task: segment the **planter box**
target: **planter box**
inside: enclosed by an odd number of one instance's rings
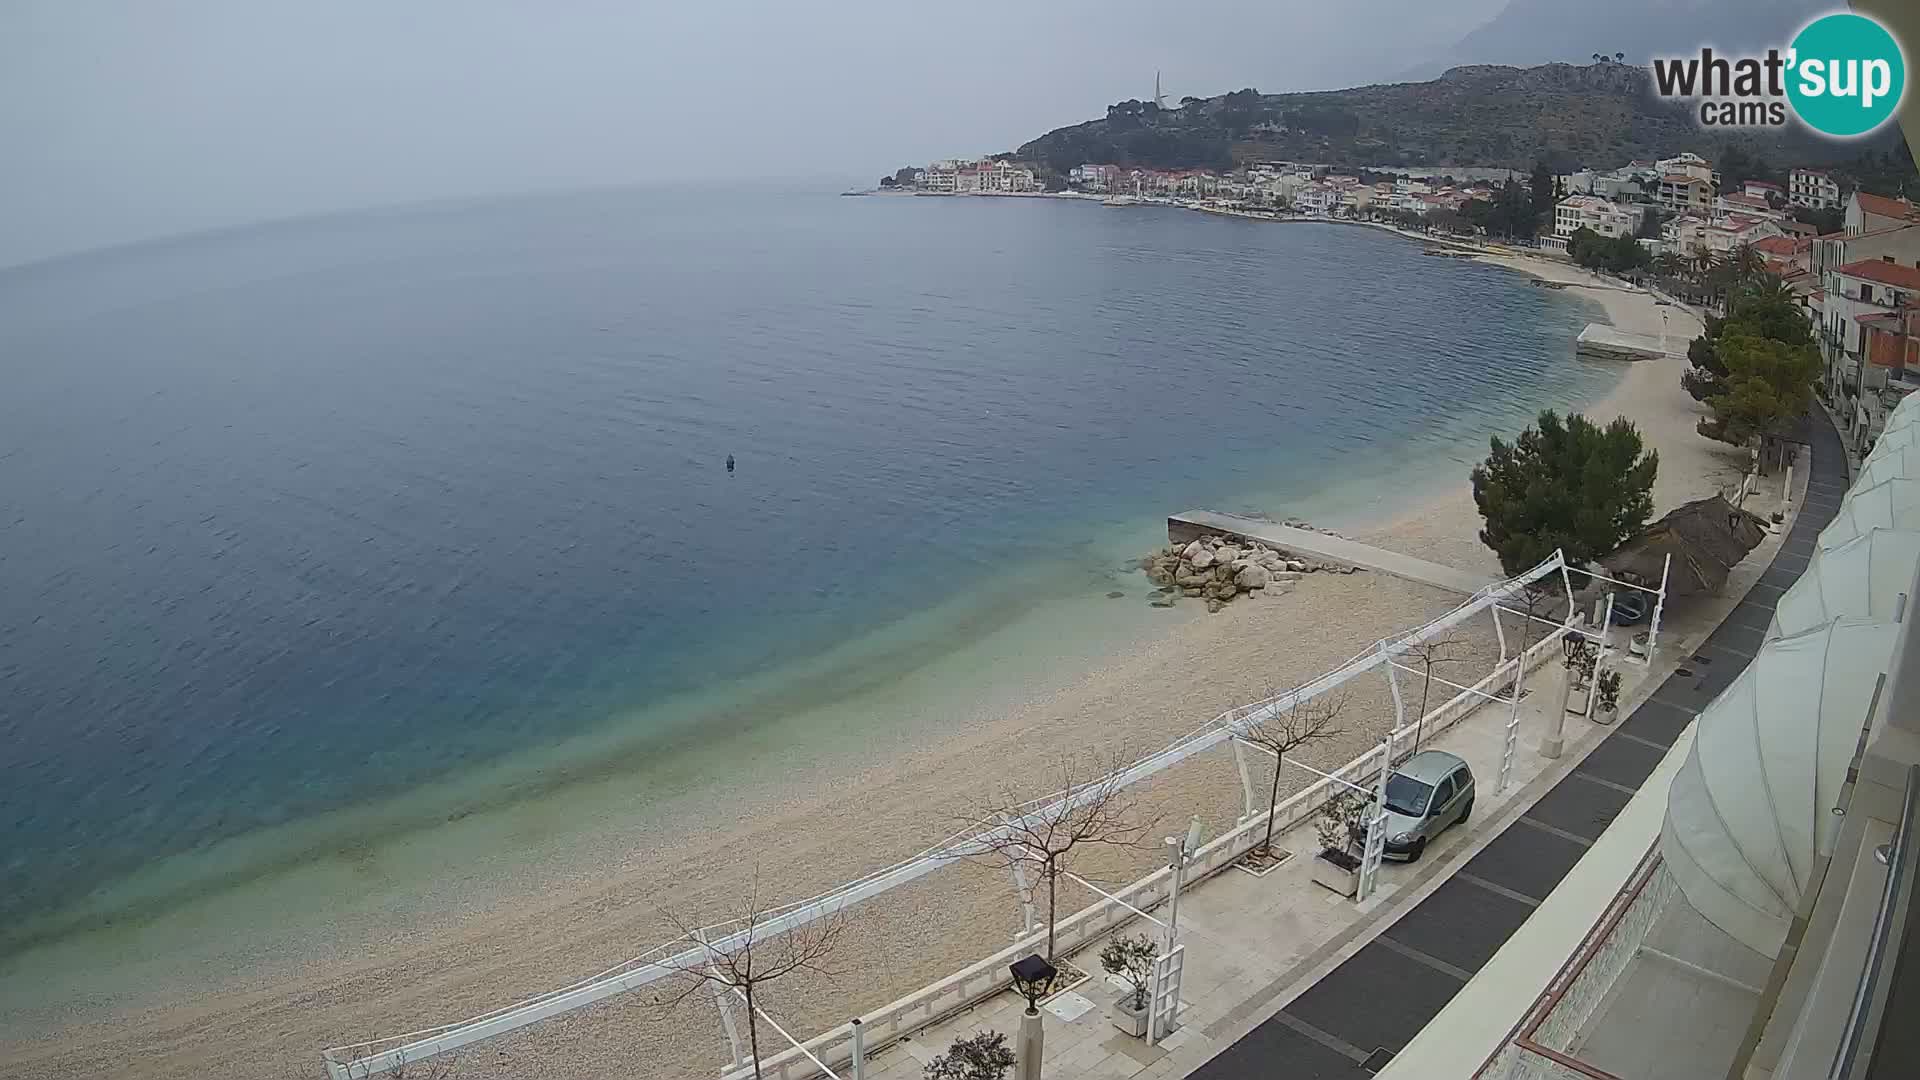
[[[1345,897],[1353,897],[1357,891],[1359,862],[1353,858],[1351,869],[1336,863],[1323,851],[1313,859],[1311,873],[1312,881]]]
[[[1131,1008],[1133,994],[1129,992],[1114,1001],[1110,1011],[1111,1021],[1115,1027],[1137,1038],[1144,1038],[1148,1030],[1149,1009],[1145,1007],[1135,1010]]]

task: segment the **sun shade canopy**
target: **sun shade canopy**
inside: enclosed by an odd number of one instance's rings
[[[1875,528],[1906,530],[1920,530],[1920,479],[1894,478],[1882,481],[1869,487],[1857,487],[1844,498],[1835,518],[1818,537],[1817,548],[1824,549],[1840,546]]]
[[[1877,678],[1888,667],[1897,625],[1841,619],[1820,627],[1764,643],[1754,661],[1699,715],[1695,742],[1672,784],[1661,840],[1664,861],[1690,904],[1718,928],[1765,956],[1777,955],[1809,881],[1817,854],[1827,849],[1834,808],[1863,728]]]
[[[1839,617],[1851,617],[1892,623],[1902,608],[1902,596],[1910,589],[1916,568],[1920,563],[1920,531],[1875,529],[1831,549],[1816,550],[1805,572],[1778,600],[1766,637],[1788,636],[1818,628]]]
[[[1669,554],[1673,558],[1667,583],[1668,597],[1717,592],[1724,584],[1730,572],[1766,535],[1765,523],[1755,514],[1736,508],[1722,496],[1716,495],[1683,505],[1661,518],[1614,552],[1600,559],[1601,564],[1619,576],[1633,575],[1644,581],[1659,582]]]

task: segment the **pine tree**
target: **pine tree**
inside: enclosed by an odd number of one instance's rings
[[[1511,444],[1493,437],[1489,457],[1470,474],[1475,501],[1486,523],[1479,537],[1497,555],[1506,574],[1519,574],[1561,549],[1569,566],[1581,566],[1611,551],[1643,528],[1652,514],[1651,490],[1658,467],[1658,452],[1645,451],[1635,426],[1623,417],[1601,428],[1576,413],[1563,418],[1549,409]]]

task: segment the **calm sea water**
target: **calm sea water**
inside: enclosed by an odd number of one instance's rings
[[[1196,504],[1287,511],[1328,499],[1343,477],[1390,477],[1613,378],[1570,357],[1584,306],[1500,270],[1421,256],[1418,245],[1364,229],[1241,222],[1173,211],[1050,201],[619,192],[333,217],[210,235],[0,272],[0,925],[43,929],[108,882],[162,859],[594,732],[658,752],[753,716],[667,706],[752,676],[766,683],[803,660],[975,591],[988,595],[1022,567],[1063,595],[1105,588],[1118,555],[1171,511]]]

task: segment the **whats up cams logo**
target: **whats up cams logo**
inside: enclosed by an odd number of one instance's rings
[[[1664,98],[1697,102],[1696,115],[1702,126],[1721,128],[1778,128],[1795,116],[1816,132],[1839,139],[1863,136],[1879,128],[1894,115],[1905,93],[1905,57],[1899,42],[1876,19],[1858,14],[1842,13],[1820,17],[1803,27],[1785,50],[1769,49],[1764,56],[1723,56],[1706,47],[1696,56],[1655,58],[1652,63],[1655,91]]]

